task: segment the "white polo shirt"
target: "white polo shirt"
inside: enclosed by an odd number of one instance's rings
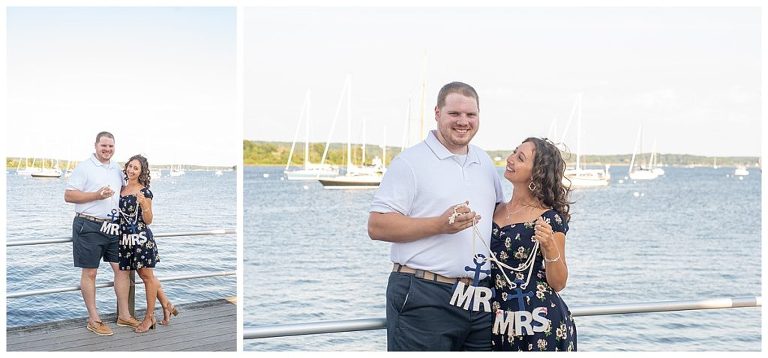
[[[113,197],[80,204],[75,203],[75,212],[87,215],[105,219],[110,212],[118,207],[120,191],[123,184],[123,172],[113,160],[108,164],[102,164],[93,154],[87,159],[79,163],[74,170],[67,183],[67,190],[78,190],[82,192],[94,192],[105,186],[109,186],[114,192]]]
[[[465,266],[475,269],[473,261],[474,254],[479,253],[489,258],[489,251],[492,222],[495,205],[504,199],[499,177],[489,155],[477,147],[470,144],[467,156],[458,156],[452,153],[439,142],[433,129],[424,141],[400,153],[391,163],[374,197],[370,211],[384,213],[396,212],[409,217],[433,217],[441,215],[450,207],[468,201],[471,209],[482,217],[477,227],[486,245],[476,239],[473,253],[473,230],[470,228],[455,234],[441,234],[406,243],[391,243],[391,261],[417,269],[427,270],[448,277],[474,277],[474,272],[465,270]],[[490,270],[490,265],[487,261],[482,270]],[[487,275],[481,273],[480,280]]]

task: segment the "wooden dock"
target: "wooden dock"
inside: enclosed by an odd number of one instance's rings
[[[139,335],[129,327],[120,327],[115,324],[115,314],[102,315],[102,319],[115,333],[111,336],[99,336],[86,329],[87,318],[82,318],[7,329],[7,351],[168,351],[237,351],[237,308],[233,300],[218,300],[178,305],[179,315],[172,318],[170,326],[157,325],[157,329]],[[158,308],[155,314],[159,321],[162,317],[162,311]],[[137,311],[136,316],[140,321],[144,315],[144,311]]]

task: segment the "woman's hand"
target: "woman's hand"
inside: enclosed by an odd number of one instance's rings
[[[142,208],[142,209],[146,207],[148,203],[148,200],[140,190],[136,195],[137,197],[137,202]]]
[[[554,259],[554,257],[559,255],[557,244],[555,240],[555,236],[550,224],[545,221],[541,216],[535,221],[534,234],[534,239],[538,241],[542,247],[542,251],[545,255],[545,258]]]

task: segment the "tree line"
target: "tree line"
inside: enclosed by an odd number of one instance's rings
[[[286,165],[291,149],[291,142],[272,142],[243,140],[243,159],[244,165]],[[711,167],[716,161],[717,166],[728,167],[744,165],[752,167],[758,163],[760,157],[711,157],[686,154],[674,154],[662,153],[656,155],[656,162],[664,165],[677,166],[706,166]],[[591,166],[616,165],[625,166],[630,164],[632,153],[627,154],[599,155],[581,155],[581,162]],[[346,165],[346,144],[338,143],[331,143],[326,158],[326,163],[336,165]],[[309,145],[309,158],[311,163],[320,163],[326,146],[320,142]],[[290,163],[295,166],[301,166],[304,162],[304,142],[297,142]],[[365,149],[365,164],[370,164],[374,157],[382,158],[383,148],[375,145],[368,145]],[[512,150],[492,150],[486,151],[497,165],[502,165]],[[362,144],[352,144],[352,162],[360,165],[362,158]],[[401,151],[401,147],[387,147],[385,164],[389,162]],[[564,152],[564,157],[570,166],[574,165],[576,158],[575,154]],[[636,155],[636,161],[647,161],[650,157],[650,153],[641,153]]]

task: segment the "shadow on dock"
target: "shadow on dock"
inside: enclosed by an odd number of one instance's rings
[[[179,316],[173,317],[169,326],[157,325],[157,329],[141,334],[136,334],[131,327],[120,327],[115,324],[116,319],[115,314],[102,315],[102,319],[115,333],[111,336],[98,336],[86,329],[87,317],[30,326],[7,328],[7,351],[224,351],[237,351],[237,308],[234,300],[220,299],[216,300],[178,305]],[[159,306],[154,313],[158,320],[162,319],[162,311]],[[136,317],[140,320],[144,317],[144,311],[136,311]]]

